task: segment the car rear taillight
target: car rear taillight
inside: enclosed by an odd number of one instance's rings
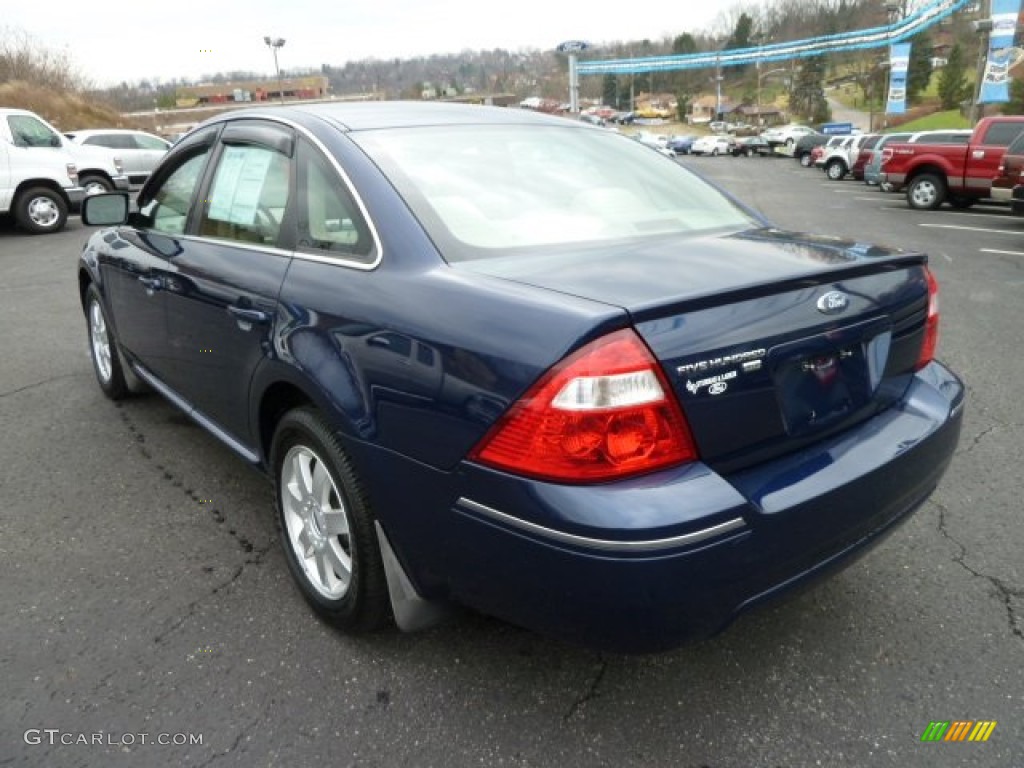
[[[939,307],[938,284],[931,271],[925,266],[925,271],[929,294],[927,315],[925,323],[923,342],[915,370],[920,370],[933,360],[938,341],[939,319]]]
[[[593,341],[554,366],[493,426],[469,456],[480,463],[517,474],[559,482],[580,483],[616,480],[697,459],[697,453],[688,425],[654,357],[633,330],[621,330]]]

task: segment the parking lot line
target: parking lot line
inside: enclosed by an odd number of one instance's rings
[[[998,255],[1008,255],[1024,257],[1024,252],[982,248],[980,252],[984,253],[988,253]]]
[[[934,224],[920,223],[919,227],[930,228],[947,229],[977,232],[1016,235],[1024,234],[1023,230],[1001,229],[985,228],[954,225]]]

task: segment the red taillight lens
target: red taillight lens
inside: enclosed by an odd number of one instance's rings
[[[561,482],[580,483],[618,479],[697,459],[696,449],[684,417],[653,356],[633,330],[621,330],[590,343],[552,368],[496,423],[471,454],[471,458],[483,464],[522,475]]]
[[[939,306],[938,285],[931,271],[926,266],[925,271],[927,281],[929,297],[927,314],[924,331],[924,338],[915,370],[921,369],[933,360],[938,341],[939,321]]]

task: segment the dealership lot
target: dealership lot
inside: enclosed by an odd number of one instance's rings
[[[392,765],[733,766],[1010,766],[1024,763],[1024,547],[1019,460],[1024,411],[1019,392],[1024,370],[1016,341],[1024,320],[1024,219],[987,205],[965,212],[914,213],[902,199],[851,181],[834,183],[788,159],[681,158],[782,226],[929,251],[942,291],[940,355],[964,376],[970,392],[960,449],[938,493],[895,535],[837,577],[776,607],[747,616],[715,640],[656,657],[616,657],[584,651],[479,616],[464,615],[425,635],[340,636],[317,622],[292,586],[275,535],[268,484],[157,396],[139,398],[117,407],[103,398],[93,378],[75,288],[74,260],[88,230],[76,219],[59,235],[30,239],[8,225],[0,226],[0,311],[5,329],[4,365],[0,367],[0,462],[3,631],[0,672],[7,694],[0,706],[0,765]],[[987,720],[999,723],[986,744],[922,744],[921,734],[935,720]],[[25,731],[59,730],[37,741]]]

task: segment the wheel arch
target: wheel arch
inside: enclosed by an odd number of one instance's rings
[[[947,171],[939,165],[929,163],[925,163],[913,168],[907,175],[902,185],[904,187],[908,186],[918,177],[922,175],[929,174],[937,176],[941,179],[948,189],[948,182]]]
[[[57,193],[63,200],[70,211],[72,204],[64,188],[54,180],[49,178],[35,178],[24,180],[17,185],[11,199],[12,207],[25,190],[35,187],[45,187]]]

